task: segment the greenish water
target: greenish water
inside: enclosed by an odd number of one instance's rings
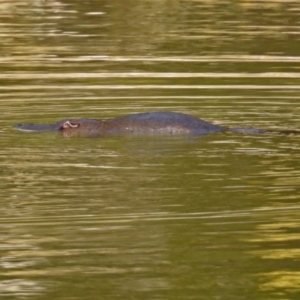
[[[299,13],[297,1],[155,1],[25,1],[0,2],[1,41],[0,54],[0,204],[0,299],[294,299],[298,299],[300,283],[299,279],[300,173],[299,135],[262,135],[215,134],[199,138],[152,137],[148,138],[104,138],[100,139],[66,138],[53,133],[26,133],[14,131],[12,125],[18,123],[42,123],[72,117],[110,118],[130,113],[163,110],[177,111],[194,115],[216,124],[234,127],[250,126],[274,129],[299,129],[300,64]]]

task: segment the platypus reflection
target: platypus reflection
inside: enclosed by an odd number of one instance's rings
[[[229,132],[251,134],[257,134],[271,132],[268,130],[250,128],[231,128],[215,125],[190,115],[172,112],[149,112],[129,115],[112,119],[101,120],[95,119],[69,119],[63,120],[54,124],[19,124],[14,126],[15,129],[26,131],[58,131],[62,132],[64,136],[72,136],[95,137],[119,135],[119,136],[132,135],[138,135],[142,136],[147,135],[183,135],[200,136],[212,133],[223,132]],[[285,133],[295,133],[292,131],[286,131]]]

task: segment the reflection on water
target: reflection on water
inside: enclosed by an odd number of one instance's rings
[[[296,299],[299,291],[299,273],[297,268],[299,215],[299,137],[295,135],[257,135],[217,134],[199,138],[131,138],[91,139],[67,138],[51,133],[25,133],[13,131],[12,125],[18,123],[50,123],[67,117],[110,118],[130,113],[158,110],[169,110],[192,114],[219,125],[277,129],[299,129],[298,115],[299,83],[299,13],[297,1],[243,1],[238,3],[211,1],[37,1],[1,1],[0,96],[1,109],[0,132],[0,217],[0,294],[3,299],[100,299],[155,299],[271,299]]]
[[[263,270],[258,275],[260,279],[261,283],[259,287],[262,291],[266,291],[276,293],[280,292],[282,289],[286,289],[296,296],[299,292],[299,271],[297,265],[292,262],[299,260],[300,251],[298,247],[299,237],[298,230],[300,221],[293,216],[285,213],[272,222],[268,222],[267,224],[260,224],[257,228],[257,234],[254,238],[250,239],[251,243],[267,244],[269,248],[263,247],[264,249],[251,251],[253,254],[259,256],[264,261],[270,262],[272,264],[277,261],[282,263],[286,261],[286,267],[290,265],[288,269],[272,269],[269,271]],[[292,208],[297,210],[299,208]]]
[[[1,224],[6,234],[2,237],[3,253],[1,263],[6,279],[11,278],[33,280],[39,289],[23,289],[23,294],[45,293],[51,297],[53,289],[60,294],[60,285],[67,287],[69,278],[78,284],[67,292],[71,296],[83,295],[88,287],[98,288],[108,297],[120,297],[127,293],[146,293],[161,295],[174,289],[181,298],[189,290],[188,285],[197,290],[205,284],[207,292],[214,285],[212,295],[227,292],[234,296],[237,292],[235,282],[244,288],[251,286],[258,294],[275,291],[267,287],[273,282],[271,270],[276,270],[276,263],[270,270],[269,263],[262,263],[271,249],[290,249],[289,243],[296,234],[287,232],[281,233],[271,225],[287,228],[293,219],[296,228],[299,206],[293,196],[297,190],[299,176],[294,175],[295,183],[286,171],[291,170],[293,163],[293,149],[280,148],[288,142],[292,145],[297,139],[286,137],[276,137],[280,142],[272,143],[273,137],[227,135],[216,135],[194,139],[140,139],[136,138],[114,139],[65,139],[54,134],[17,134],[22,137],[23,149],[21,157],[19,147],[10,147],[11,159],[3,163],[5,170],[1,177],[5,200],[2,212]],[[272,234],[283,237],[278,248],[271,238]],[[87,286],[78,283],[90,281]],[[107,291],[106,286],[110,286],[112,290]]]

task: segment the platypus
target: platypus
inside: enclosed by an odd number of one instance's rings
[[[230,128],[213,124],[193,116],[187,114],[165,111],[167,112],[152,112],[133,114],[111,119],[66,119],[53,124],[19,124],[14,126],[14,128],[23,131],[59,131],[65,136],[101,137],[108,136],[116,136],[137,135],[141,136],[150,135],[180,135],[201,136],[213,133],[224,132],[228,132],[250,134],[260,134],[270,132],[269,130],[250,128]],[[287,133],[293,133],[293,131],[287,131]]]

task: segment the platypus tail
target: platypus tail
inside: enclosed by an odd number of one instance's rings
[[[300,130],[279,130],[273,129],[275,130],[269,129],[260,129],[248,127],[244,127],[246,128],[228,128],[227,131],[229,132],[243,134],[266,134],[285,135],[300,135]]]
[[[229,132],[243,134],[261,134],[269,132],[266,130],[254,128],[249,127],[245,127],[243,128],[228,128],[227,131]]]

